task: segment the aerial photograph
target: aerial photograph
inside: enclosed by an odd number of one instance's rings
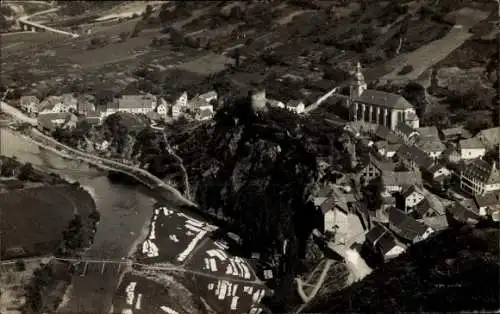
[[[0,314],[157,314],[402,313],[500,313],[500,0],[413,0],[57,1],[0,0]]]

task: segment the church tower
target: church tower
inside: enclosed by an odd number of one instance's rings
[[[365,81],[364,76],[361,70],[361,66],[360,62],[357,62],[356,70],[354,74],[354,80],[350,87],[350,98],[355,98],[360,97],[363,92],[367,89],[367,85]]]

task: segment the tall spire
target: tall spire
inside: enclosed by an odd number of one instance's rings
[[[356,67],[355,77],[357,81],[358,84],[361,85],[365,83],[364,76],[362,72],[362,69],[361,64],[358,60]]]

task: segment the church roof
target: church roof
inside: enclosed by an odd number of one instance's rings
[[[403,97],[399,95],[392,93],[377,90],[367,89],[358,97],[354,97],[352,101],[357,101],[368,104],[371,104],[394,109],[410,109],[414,107]]]

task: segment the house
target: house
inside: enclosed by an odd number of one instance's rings
[[[390,144],[398,144],[402,142],[400,138],[395,132],[386,127],[382,125],[378,125],[376,129],[375,128],[374,136],[382,140],[386,141]]]
[[[447,184],[451,178],[452,174],[451,170],[445,166],[439,163],[437,163],[428,168],[423,168],[422,171],[423,179],[432,184],[436,186],[436,187],[445,188]]]
[[[392,158],[396,153],[399,148],[400,148],[401,144],[391,144],[386,141],[381,140],[374,143],[374,145],[378,153],[382,156],[388,158]]]
[[[330,187],[326,186],[319,191],[313,202],[316,207],[320,210],[323,216],[323,230],[324,234],[335,234],[339,227],[347,226],[348,222],[347,217],[347,209],[349,201],[354,201],[353,197],[349,198],[350,197],[345,198],[341,197],[339,191],[336,191]]]
[[[500,211],[500,191],[496,191],[494,192],[490,192],[486,193],[483,195],[477,195],[474,197],[476,205],[478,206],[480,216],[487,216],[485,215],[491,216],[496,212]]]
[[[414,144],[417,140],[419,136],[419,132],[414,129],[407,124],[401,121],[396,125],[395,132],[398,136],[402,138],[403,142],[409,144]]]
[[[201,110],[196,110],[195,119],[199,121],[204,121],[212,119],[213,115],[213,111],[212,111],[208,109],[199,109]]]
[[[187,92],[183,92],[176,100],[172,106],[171,110],[172,118],[176,119],[182,115],[183,111],[187,109],[188,103],[188,97]]]
[[[403,191],[402,196],[403,197],[405,213],[406,213],[410,212],[413,208],[425,199],[425,195],[424,194],[419,188],[415,186],[411,186]]]
[[[203,99],[206,103],[210,103],[213,101],[217,101],[218,99],[218,95],[216,91],[213,90],[202,94],[198,96],[199,99]]]
[[[81,114],[86,115],[91,112],[95,112],[96,111],[95,100],[94,96],[85,94],[77,97],[77,112]]]
[[[421,127],[416,130],[420,133],[419,137],[419,141],[440,141],[440,139],[439,130],[434,126],[429,126],[427,127]]]
[[[415,206],[411,212],[411,215],[413,218],[418,220],[426,218],[433,217],[444,214],[440,213],[437,209],[433,207],[429,201],[429,200],[424,198],[424,199]]]
[[[268,99],[267,102],[269,105],[270,106],[272,107],[285,109],[286,107],[286,106],[283,102],[273,99]]]
[[[157,101],[156,97],[150,94],[145,95],[124,95],[118,98],[118,106],[117,111],[130,113],[137,114],[144,114],[155,109],[157,105]]]
[[[382,184],[385,190],[390,193],[396,192],[400,192],[404,189],[413,185],[422,186],[422,180],[420,171],[414,171],[396,172],[392,172],[383,172],[381,176],[382,180]]]
[[[459,142],[459,149],[461,157],[461,159],[466,160],[474,159],[479,158],[485,155],[486,153],[486,149],[485,147],[478,138],[471,138],[467,139],[461,140]]]
[[[169,108],[168,104],[164,98],[159,97],[157,103],[156,112],[163,117],[166,117],[168,114]]]
[[[361,170],[359,174],[359,180],[366,186],[373,180],[379,177],[385,170],[390,172],[395,170],[395,164],[390,161],[386,161],[378,158],[370,154],[370,159],[368,164],[363,168]]]
[[[379,224],[375,224],[368,232],[365,237],[365,242],[368,247],[374,252],[379,254],[386,260],[396,257],[404,252],[406,248],[403,244],[399,243],[396,239],[391,233],[391,232]]]
[[[469,210],[458,202],[455,202],[447,207],[446,208],[446,214],[450,225],[457,224],[476,224],[480,221],[481,217],[476,213]]]
[[[499,145],[500,145],[500,127],[496,127],[492,128],[486,129],[480,131],[475,137],[479,139],[483,145],[484,146],[489,149],[493,149]]]
[[[472,137],[472,136],[469,131],[466,130],[462,127],[456,127],[452,128],[449,128],[441,130],[441,135],[440,133],[442,140],[443,140],[447,142],[455,142],[461,139],[467,139]]]
[[[91,111],[86,114],[85,119],[88,122],[93,125],[98,125],[102,122],[100,113],[96,111]]]
[[[21,96],[20,101],[20,105],[21,109],[27,113],[33,114],[37,114],[40,101],[39,100],[36,96],[26,95],[28,96]]]
[[[434,160],[426,154],[426,153],[416,146],[403,144],[396,153],[396,157],[406,166],[410,169],[417,170],[417,169],[428,168],[434,164]]]
[[[416,243],[429,237],[434,231],[433,229],[429,227],[407,215],[402,211],[394,207],[389,209],[389,229],[393,231],[397,235],[401,238],[412,243]]]
[[[75,126],[77,118],[73,114],[66,112],[61,112],[57,113],[47,113],[38,117],[38,121],[39,127],[43,130],[51,132],[55,131],[57,127],[62,126],[65,128],[70,128]]]
[[[207,102],[203,99],[199,98],[195,98],[191,100],[189,104],[190,108],[193,112],[205,110],[211,111],[209,112],[213,113],[214,111],[213,106],[211,103]]]
[[[427,154],[427,155],[435,160],[439,158],[445,150],[446,146],[438,139],[439,140],[420,140],[417,145],[421,150]]]
[[[305,112],[305,105],[302,101],[298,100],[290,100],[286,105],[286,109],[287,109],[296,113],[297,114],[301,114]]]
[[[452,145],[451,145],[445,149],[441,155],[441,159],[447,160],[447,161],[455,164],[460,162],[461,160],[461,156],[459,152],[458,153],[458,148]]]
[[[77,99],[71,94],[64,94],[60,96],[50,96],[45,99],[40,103],[39,108],[39,114],[41,115],[53,113],[58,113],[69,112],[72,110],[77,111]]]
[[[470,163],[462,165],[460,176],[460,188],[467,193],[474,195],[482,195],[489,192],[500,190],[500,170],[496,167],[496,163],[490,164],[484,160],[476,159]]]

